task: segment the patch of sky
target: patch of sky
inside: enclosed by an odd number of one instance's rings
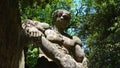
[[[71,10],[74,10],[75,12],[74,12],[75,15],[76,13],[80,13],[79,15],[85,15],[86,13],[85,13],[85,10],[86,10],[87,6],[82,3],[82,0],[73,0],[73,2],[75,4],[75,7],[71,8]],[[80,30],[77,30],[75,28],[69,28],[67,31],[67,32],[70,35],[73,36],[73,35],[77,35],[78,32],[80,32]],[[86,44],[86,39],[83,38],[81,38],[81,41],[82,41],[82,47],[85,51],[88,51],[90,49],[87,47],[87,44]],[[90,12],[93,13],[96,11],[93,9]],[[81,14],[81,13],[83,13]]]
[[[76,14],[78,12],[84,14],[86,14],[85,11],[87,7],[86,4],[85,6],[83,2],[82,4],[82,0],[74,0],[73,3],[75,4],[75,8],[71,8],[71,10],[78,10],[74,13]]]
[[[87,13],[85,12],[87,8],[86,4],[81,1],[83,0],[73,0],[74,5],[75,3],[75,8],[71,8],[71,10],[77,10],[77,11],[82,13],[84,15]],[[93,6],[92,8],[91,6],[90,10],[90,14],[92,14],[96,12],[96,11]],[[75,13],[77,13],[76,11]]]

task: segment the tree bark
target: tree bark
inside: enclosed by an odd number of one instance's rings
[[[22,50],[23,46],[19,43],[21,43],[20,40],[20,36],[21,26],[19,13],[18,8],[18,0],[1,0],[0,3],[0,68],[18,68],[19,66],[19,59],[21,58]]]

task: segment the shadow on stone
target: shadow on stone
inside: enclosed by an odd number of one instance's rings
[[[53,61],[48,61],[48,59],[43,56],[39,58],[38,57],[37,64],[36,63],[35,68],[59,68],[59,66]]]

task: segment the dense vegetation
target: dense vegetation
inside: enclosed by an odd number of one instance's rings
[[[21,15],[21,19],[23,20],[26,19],[30,19],[37,20],[43,22],[45,22],[51,24],[51,16],[53,11],[57,9],[65,9],[70,11],[71,13],[71,21],[69,25],[68,30],[67,32],[71,35],[75,35],[79,36],[82,40],[83,42],[83,46],[85,50],[86,54],[89,59],[89,68],[119,68],[120,66],[120,27],[120,1],[118,0],[78,0],[80,1],[74,0],[51,0],[53,1],[47,0],[20,0],[19,7]],[[35,63],[36,57],[38,56],[37,53],[38,50],[33,48],[30,45],[28,50],[27,57],[27,63],[33,67]],[[31,57],[35,59],[30,60]]]
[[[85,5],[87,6],[86,9],[86,13],[84,17],[85,21],[84,19],[83,26],[81,27],[82,32],[85,32],[82,34],[87,34],[87,36],[88,36],[86,40],[87,40],[87,43],[90,50],[89,51],[89,55],[88,55],[90,62],[90,67],[93,68],[93,67],[100,68],[98,67],[105,68],[118,68],[120,67],[119,62],[120,64],[120,51],[119,53],[120,45],[120,15],[120,1],[118,0],[93,0],[87,1],[88,0],[84,1]]]

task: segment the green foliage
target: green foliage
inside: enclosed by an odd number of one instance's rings
[[[48,4],[46,4],[46,8],[44,9],[43,9],[39,6],[38,6],[36,2],[33,6],[35,7],[31,8],[32,7],[28,6],[26,8],[25,7],[23,11],[21,8],[21,18],[22,20],[26,19],[30,19],[37,20],[43,22],[49,22],[47,23],[51,22],[51,18],[50,20],[51,16],[50,18],[51,12],[50,5]]]
[[[85,10],[86,14],[83,16],[84,20],[83,22],[84,22],[81,27],[82,31],[81,31],[82,33],[87,35],[87,44],[90,49],[89,55],[90,67],[91,68],[118,68],[120,67],[119,62],[120,64],[120,61],[118,57],[120,57],[120,53],[118,52],[120,47],[120,35],[119,37],[120,33],[119,34],[120,30],[120,13],[119,15],[120,9],[120,1],[118,0],[84,0],[85,6],[87,6]]]
[[[29,66],[30,68],[34,68],[35,64],[37,63],[37,59],[39,54],[38,53],[38,49],[32,46],[34,45],[30,44],[28,47],[28,50],[26,54],[26,62]]]

